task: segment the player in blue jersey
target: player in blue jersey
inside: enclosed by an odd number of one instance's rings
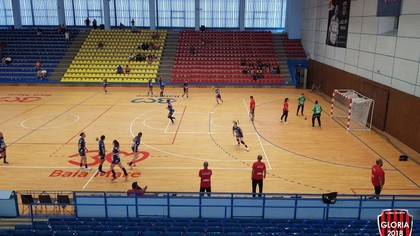
[[[220,89],[217,87],[213,88],[213,89],[215,92],[216,101],[219,106],[219,99],[223,104],[223,101],[221,97]]]
[[[141,142],[142,132],[139,132],[138,135],[133,138],[133,143],[131,148],[132,148],[133,153],[134,157],[133,158],[128,164],[130,169],[133,169],[134,166],[136,166],[135,162],[137,159],[139,155],[139,150],[138,148]]]
[[[233,125],[234,124],[232,128],[233,134],[236,138],[237,144],[237,146],[239,146],[241,142],[245,147],[248,152],[249,150],[249,148],[248,147],[243,140],[243,134],[242,129],[238,126],[238,122],[237,121],[233,121]]]
[[[159,76],[159,81],[160,91],[161,89],[160,93],[160,97],[163,97],[164,95],[164,91],[166,83],[165,82],[162,78],[163,77]]]
[[[122,166],[119,154],[119,148],[120,146],[118,141],[114,139],[113,143],[114,147],[113,148],[113,157],[112,162],[110,168],[113,177],[111,181],[113,182],[117,179],[116,174],[114,170],[115,165],[118,165],[123,171],[125,180],[129,179],[128,178],[128,174],[125,168]]]
[[[183,89],[183,93],[182,97],[184,97],[185,94],[188,99],[189,97],[189,93],[188,95],[189,90],[188,85],[188,80],[186,79],[184,80]]]
[[[150,77],[148,81],[148,86],[149,90],[148,90],[147,94],[148,96],[150,92],[152,97],[153,97],[153,82],[151,78]]]
[[[107,93],[108,80],[106,77],[102,82],[104,92]]]
[[[88,150],[86,147],[85,137],[86,137],[85,133],[83,131],[80,135],[80,138],[78,142],[78,151],[81,158],[80,161],[80,168],[83,168],[87,170],[91,170],[90,169],[87,164],[86,153]]]
[[[6,147],[7,147],[5,143],[3,134],[4,133],[0,132],[0,159],[3,159],[3,163],[5,164],[9,164],[6,159]]]
[[[100,163],[98,168],[98,172],[102,174],[103,174],[107,173],[102,170],[102,168],[103,164],[105,160],[106,152],[104,140],[105,140],[105,135],[101,135],[100,139],[97,138],[98,144],[98,153],[100,157]]]
[[[169,110],[168,117],[171,121],[173,125],[174,123],[174,121],[175,117],[173,117],[174,111],[173,107],[170,101],[170,99],[167,99],[167,109]]]

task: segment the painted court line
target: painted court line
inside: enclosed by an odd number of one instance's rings
[[[85,189],[87,186],[92,180],[98,172],[98,170],[95,171],[95,172],[87,182],[82,189]]]
[[[174,144],[176,138],[180,127],[182,121],[185,113],[186,107],[185,105],[180,119],[175,133],[172,141],[172,144]]]

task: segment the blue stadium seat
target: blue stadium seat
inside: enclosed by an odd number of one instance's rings
[[[123,231],[125,232],[121,232],[121,236],[137,236],[140,234],[136,231]]]
[[[158,231],[147,231],[143,232],[142,236],[162,236],[162,232]]]
[[[10,230],[0,229],[0,236],[11,236],[12,234],[12,230]]]
[[[49,236],[53,234],[53,232],[49,230],[35,230],[34,235],[37,236]]]
[[[71,236],[76,235],[76,232],[72,231],[55,231],[55,236]]]

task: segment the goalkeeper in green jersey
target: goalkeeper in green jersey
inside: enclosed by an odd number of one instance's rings
[[[312,110],[313,110],[312,123],[312,127],[314,127],[315,118],[316,120],[317,118],[319,126],[321,127],[321,120],[320,120],[322,109],[321,105],[319,105],[317,100],[316,99],[315,104]]]

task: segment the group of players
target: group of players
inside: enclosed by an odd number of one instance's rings
[[[117,140],[113,140],[113,145],[112,154],[113,152],[112,161],[110,167],[112,174],[112,181],[114,182],[117,178],[114,168],[116,165],[121,168],[124,173],[124,179],[127,180],[128,174],[122,163],[119,155],[120,151],[120,145]],[[87,170],[92,170],[87,164],[86,152],[88,151],[86,144],[85,137],[86,139],[86,133],[82,132],[79,139],[78,144],[78,152],[80,156],[80,168]],[[98,153],[100,157],[100,163],[97,171],[101,174],[107,173],[102,169],[104,161],[106,156],[105,139],[105,135],[101,135],[100,138],[96,138],[96,141],[98,141]],[[127,163],[132,170],[135,165],[135,163],[138,158],[139,154],[139,150],[138,148],[141,142],[142,132],[138,132],[137,136],[133,137],[133,142],[131,147],[133,154],[133,159]]]

